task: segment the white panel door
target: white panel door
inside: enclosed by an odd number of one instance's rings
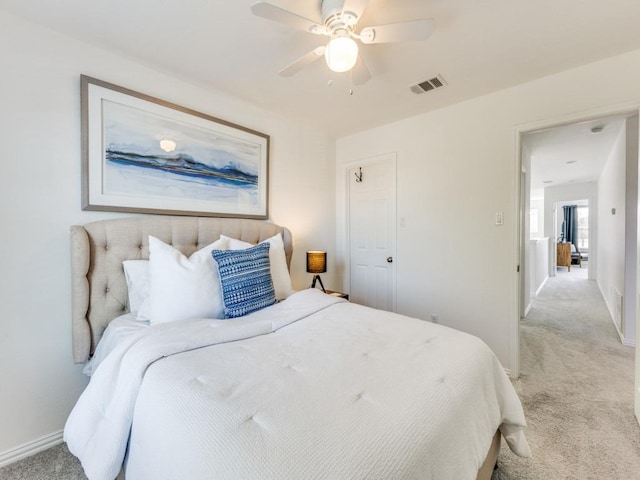
[[[349,185],[349,216],[350,300],[355,303],[395,312],[396,292],[395,284],[396,278],[395,270],[396,208],[396,169],[395,154],[370,160],[349,169],[347,173]]]

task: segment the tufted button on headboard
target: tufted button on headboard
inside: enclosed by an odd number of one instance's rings
[[[287,261],[290,266],[293,247],[291,233],[288,229],[265,221],[233,218],[158,216],[147,216],[105,220],[71,227],[72,301],[73,358],[76,363],[83,363],[89,359],[109,322],[127,311],[128,296],[122,261],[132,259],[149,259],[148,235],[152,235],[173,246],[187,256],[218,239],[221,234],[255,244],[279,233],[283,236]]]

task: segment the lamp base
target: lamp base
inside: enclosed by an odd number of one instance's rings
[[[316,274],[313,278],[312,283],[310,288],[316,288],[316,281],[318,281],[323,292],[326,293],[326,291],[321,280],[320,275]]]

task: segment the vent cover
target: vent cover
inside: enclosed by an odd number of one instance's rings
[[[411,91],[415,94],[420,94],[442,87],[447,85],[447,84],[443,77],[439,74],[432,78],[424,81],[409,87]]]

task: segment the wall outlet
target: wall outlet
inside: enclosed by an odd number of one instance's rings
[[[431,321],[434,323],[439,323],[439,318],[438,314],[431,314]]]

